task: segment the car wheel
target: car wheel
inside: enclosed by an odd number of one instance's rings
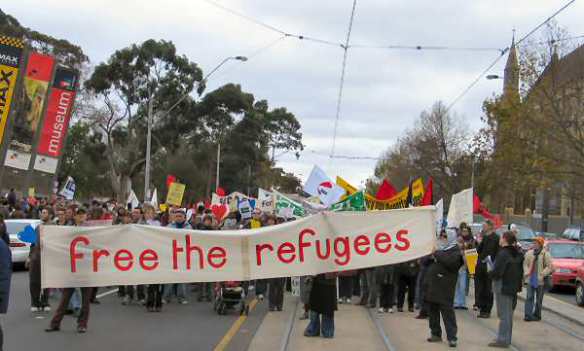
[[[580,281],[577,285],[576,292],[575,297],[576,295],[576,303],[580,306],[584,306],[584,284],[581,282]]]

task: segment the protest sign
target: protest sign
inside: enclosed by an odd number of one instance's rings
[[[475,273],[476,267],[478,260],[478,253],[476,249],[470,249],[464,251],[466,264],[470,275],[474,275]]]
[[[334,204],[330,207],[331,211],[366,211],[365,198],[363,190],[353,194],[347,197],[346,199]]]
[[[250,230],[237,230],[216,232],[138,225],[126,225],[103,227],[41,226],[42,288],[78,287],[205,282],[235,280],[240,281],[297,275],[302,276],[339,271],[352,270],[410,261],[429,254],[435,245],[434,210],[433,206],[390,211],[360,212],[326,212],[283,224]]]
[[[270,212],[274,211],[275,207],[274,206],[274,198],[273,193],[265,190],[261,188],[259,188],[258,193],[258,204],[257,208],[264,212]]]
[[[59,195],[63,196],[64,197],[68,200],[73,200],[76,188],[76,187],[74,179],[72,177],[68,176],[66,181],[63,187],[59,193]]]
[[[238,210],[241,215],[241,218],[245,220],[251,218],[252,216],[252,212],[253,210],[251,205],[249,199],[243,199],[238,201]]]
[[[473,222],[473,188],[470,188],[453,195],[451,199],[447,219],[447,227],[458,227],[462,222],[471,223]]]
[[[274,190],[275,205],[275,209],[278,214],[286,218],[293,217],[301,217],[305,216],[305,212],[304,207],[300,204],[292,200],[280,193]]]
[[[174,182],[172,183],[171,183],[168,190],[166,203],[177,206],[181,206],[185,190],[185,184],[183,184]]]

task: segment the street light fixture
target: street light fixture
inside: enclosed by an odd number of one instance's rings
[[[498,75],[492,74],[491,75],[487,75],[486,78],[488,80],[503,79],[504,77]]]
[[[152,93],[149,102],[148,110],[147,133],[146,158],[145,161],[145,180],[144,201],[146,202],[150,200],[150,189],[149,185],[150,179],[151,143],[151,134],[153,114],[153,100]],[[226,58],[222,61],[203,78],[200,84],[206,83],[211,75],[227,62],[231,60],[235,60],[245,62],[249,59],[245,56],[232,56]],[[162,117],[165,117],[185,99],[191,94],[186,93],[166,111],[164,113]],[[219,178],[219,168],[220,146],[220,142],[218,142],[217,165],[217,178],[216,183],[218,188]]]

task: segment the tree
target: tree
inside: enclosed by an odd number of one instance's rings
[[[427,178],[432,177],[434,182],[436,198],[441,196],[447,198],[452,194],[470,186],[470,175],[472,164],[472,156],[470,152],[470,136],[462,119],[446,110],[445,106],[439,101],[434,104],[430,111],[423,111],[415,123],[413,128],[406,131],[405,135],[389,148],[378,162],[375,169],[375,180],[369,182],[368,187],[375,189],[383,178],[388,178],[397,186],[407,186],[410,180],[422,176]]]
[[[183,96],[191,93],[197,83],[202,80],[202,72],[197,65],[184,56],[177,55],[173,42],[148,40],[139,45],[135,45],[116,51],[107,62],[97,66],[89,79],[85,83],[86,88],[101,98],[103,105],[100,113],[95,114],[94,122],[104,135],[107,147],[106,155],[109,165],[109,173],[113,189],[120,201],[125,200],[131,187],[132,178],[141,171],[145,161],[145,134],[149,103],[155,111],[165,111]],[[184,118],[189,118],[184,115],[192,111],[193,99],[186,99],[171,112],[175,118],[180,115]],[[155,136],[159,128],[163,131],[168,122],[168,114],[156,114],[157,119],[153,123]],[[153,154],[164,147],[163,139],[153,143]],[[170,144],[176,146],[177,139],[170,139]]]

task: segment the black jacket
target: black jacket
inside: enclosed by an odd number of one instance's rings
[[[481,272],[486,273],[487,270],[485,260],[489,255],[493,261],[497,255],[499,248],[499,235],[494,233],[492,234],[483,236],[482,240],[477,247],[478,257],[477,268],[477,273]]]
[[[454,298],[458,272],[463,263],[463,259],[460,250],[457,245],[445,251],[436,251],[433,256],[434,260],[426,272],[423,283],[424,295],[426,301],[432,303],[436,303],[447,306],[452,306]]]
[[[523,277],[523,262],[524,256],[518,248],[514,246],[507,246],[499,250],[494,263],[494,269],[488,275],[494,280],[502,280],[502,294],[514,296],[522,289]]]

